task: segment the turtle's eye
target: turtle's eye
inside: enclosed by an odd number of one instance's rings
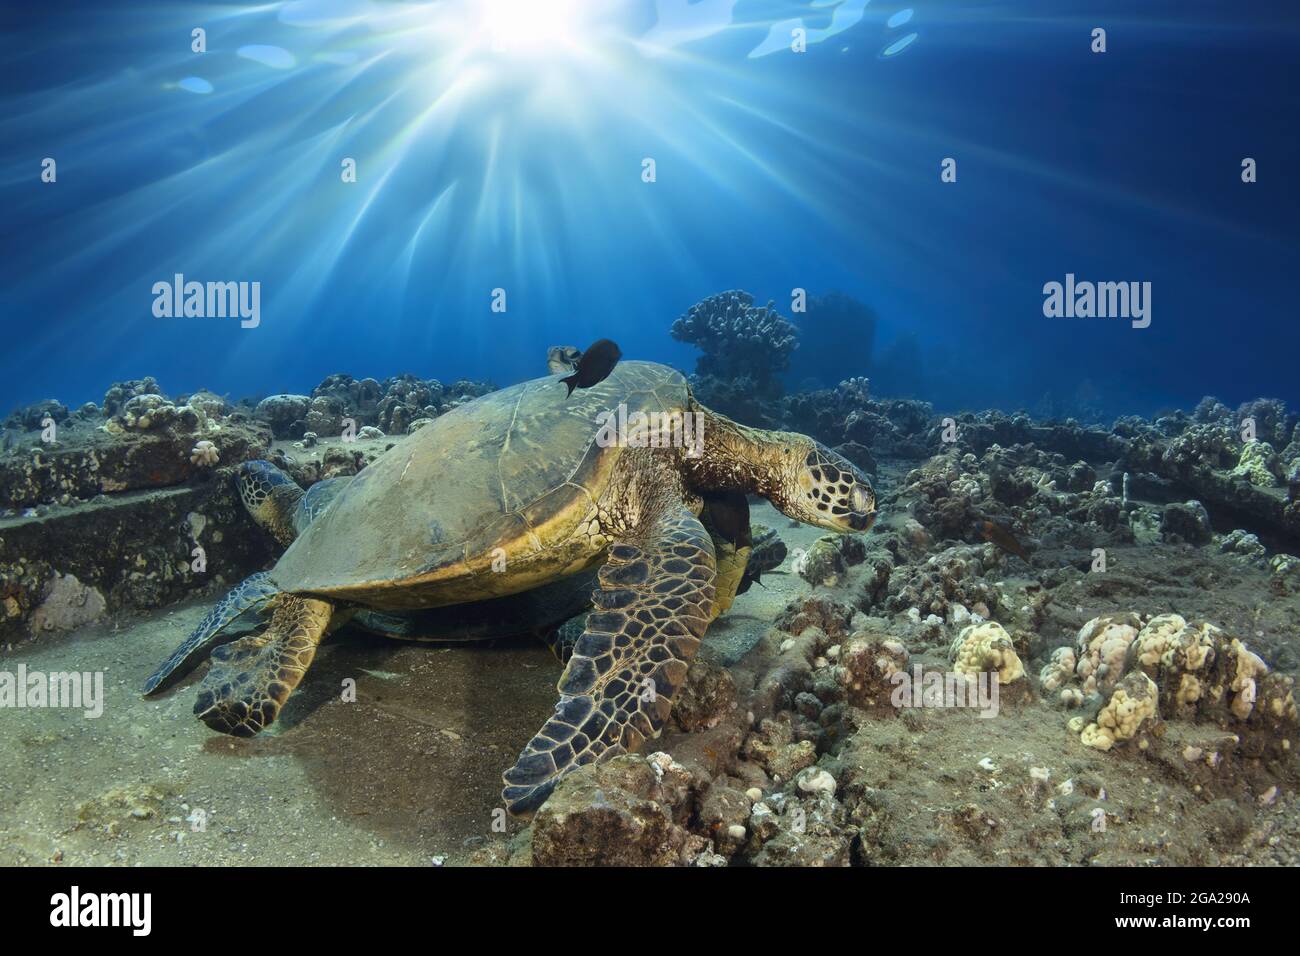
[[[871,493],[861,484],[855,484],[852,489],[851,496],[851,502],[852,510],[859,513],[866,513],[872,511],[874,503]]]

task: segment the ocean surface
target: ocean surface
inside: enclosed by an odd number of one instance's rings
[[[950,0],[932,2],[709,0],[306,1],[266,3],[52,2],[7,5],[0,15],[0,207],[5,211],[0,274],[0,396],[6,409],[42,399],[98,402],[111,382],[153,375],[170,395],[205,387],[233,398],[309,390],[328,374],[490,379],[502,385],[543,373],[546,347],[616,338],[626,356],[693,367],[696,350],[669,337],[670,323],[706,295],[742,288],[804,327],[789,387],[867,375],[878,393],[924,398],[945,409],[1084,407],[1144,415],[1213,394],[1231,404],[1261,395],[1299,402],[1296,274],[1300,259],[1299,4],[1288,2]],[[159,315],[157,284],[187,281],[258,283],[258,319]],[[1045,285],[1068,279],[1145,287],[1145,319],[1044,315]],[[877,317],[876,323],[814,323],[791,309],[795,290],[851,295]]]

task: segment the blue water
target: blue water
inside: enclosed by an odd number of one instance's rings
[[[693,366],[695,350],[668,337],[670,322],[705,295],[741,287],[790,316],[791,289],[852,294],[880,316],[870,360],[859,329],[811,329],[796,372],[832,381],[857,373],[951,409],[1030,406],[1049,394],[1067,403],[1082,390],[1112,411],[1148,412],[1215,394],[1230,403],[1265,394],[1300,404],[1295,276],[1300,254],[1299,4],[1186,0],[942,2],[604,2],[507,4],[421,3],[339,0],[251,4],[123,1],[6,6],[0,103],[0,206],[6,218],[0,268],[0,402],[99,400],[110,382],[153,374],[170,394],[206,387],[233,397],[309,389],[329,373],[490,378],[501,384],[543,373],[545,347],[615,337],[626,355]],[[1087,280],[1151,282],[1151,324],[1043,316],[1043,286],[1070,273]],[[153,284],[179,273],[192,280],[261,282],[261,321],[153,316]],[[790,25],[806,29],[806,52],[789,51]],[[1107,29],[1107,53],[1091,53],[1091,29]],[[1258,161],[1258,182],[1241,182],[1242,158]],[[957,159],[957,182],[939,181],[943,158]],[[207,53],[191,52],[193,28],[205,28]],[[341,181],[343,159],[356,159],[357,182]],[[44,158],[56,160],[57,181],[41,182]],[[505,289],[506,312],[493,312],[493,289]],[[655,182],[642,181],[644,159],[655,160]]]

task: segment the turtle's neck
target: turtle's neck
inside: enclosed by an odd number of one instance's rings
[[[696,457],[683,455],[683,469],[688,484],[696,489],[737,491],[768,497],[778,481],[782,433],[752,428],[734,422],[724,416],[701,407],[703,415],[703,453]]]

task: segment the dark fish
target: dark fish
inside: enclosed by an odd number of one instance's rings
[[[989,520],[985,520],[980,523],[980,533],[984,540],[993,544],[1005,552],[1013,555],[1028,563],[1030,557],[1020,542],[1009,530],[994,522]]]
[[[738,550],[743,547],[752,547],[752,541],[748,500],[744,493],[735,490],[706,495],[704,523],[721,538],[729,542]]]
[[[601,339],[589,347],[577,361],[576,372],[559,380],[569,386],[567,395],[571,395],[574,388],[590,388],[607,378],[623,355],[615,342],[608,339]]]
[[[783,563],[788,553],[788,549],[775,530],[759,525],[756,534],[752,526],[750,530],[753,541],[752,550],[740,583],[736,593],[742,594],[749,590],[753,583],[761,584],[761,575],[773,571]]]

